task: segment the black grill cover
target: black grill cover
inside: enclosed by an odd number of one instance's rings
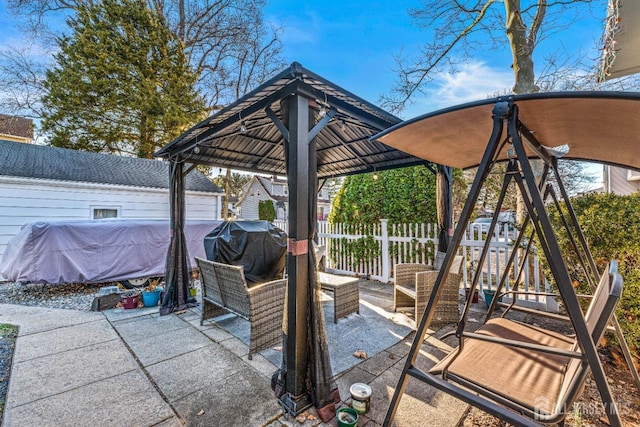
[[[207,259],[225,264],[240,265],[244,267],[244,272],[247,283],[259,283],[282,278],[284,271],[286,259],[287,237],[285,232],[267,221],[228,221],[221,224],[208,234],[204,239],[205,252]]]

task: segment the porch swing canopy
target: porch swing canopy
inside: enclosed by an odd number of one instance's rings
[[[378,141],[402,151],[434,163],[464,169],[478,166],[491,134],[493,124],[491,117],[494,105],[502,100],[517,104],[524,140],[532,137],[545,147],[568,145],[569,151],[563,158],[622,166],[640,171],[640,92],[554,92],[500,97],[456,106],[420,116],[389,128],[374,137]],[[497,156],[498,160],[508,160],[508,147],[504,146]],[[530,157],[536,157],[533,151],[529,148]]]

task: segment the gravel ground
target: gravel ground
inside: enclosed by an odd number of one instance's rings
[[[89,311],[93,300],[98,294],[100,287],[115,285],[111,283],[87,284],[59,284],[55,285],[45,284],[31,284],[9,283],[0,283],[0,303],[15,304],[63,309],[82,310]]]

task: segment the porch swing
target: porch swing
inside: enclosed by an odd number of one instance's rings
[[[562,424],[567,411],[580,394],[589,373],[593,374],[610,426],[621,426],[620,417],[597,352],[597,347],[610,322],[617,333],[628,363],[632,358],[613,313],[622,293],[622,278],[617,271],[617,262],[612,260],[602,273],[598,271],[571,205],[557,168],[557,159],[566,153],[542,145],[534,134],[519,118],[518,97],[497,98],[493,103],[493,127],[474,181],[423,316],[384,421],[385,426],[390,426],[409,378],[417,379],[514,425]],[[425,373],[414,366],[442,290],[441,284],[448,273],[483,185],[497,161],[507,161],[508,165],[488,234],[493,235],[501,207],[511,182],[515,183],[524,200],[526,215],[523,231],[530,222],[532,226],[524,252],[529,253],[534,235],[547,260],[553,278],[575,334],[571,337],[509,319],[505,316],[513,309],[528,310],[514,305],[519,293],[517,284],[525,264],[519,265],[514,287],[507,292],[503,291],[517,251],[513,251],[501,277],[483,325],[474,332],[465,331],[473,293],[477,286],[481,272],[479,268],[474,274],[469,295],[453,334],[458,340],[458,347]],[[583,269],[587,274],[587,281],[592,292],[588,309],[583,313],[565,263],[547,211],[547,206],[556,207]],[[407,129],[400,125],[378,136],[380,141],[404,150],[409,142],[394,144],[397,140],[386,136],[407,137]],[[530,160],[532,156],[544,161],[544,170],[536,180]],[[478,264],[483,265],[489,251],[490,239],[486,240]],[[556,186],[567,209],[569,220],[561,212]],[[498,304],[505,308],[501,317],[490,318]],[[500,303],[498,295],[512,296],[512,304]],[[525,235],[522,231],[513,246],[520,248]],[[630,364],[636,384],[640,388],[636,367]],[[548,181],[553,176],[556,188]],[[437,126],[443,123],[439,116]],[[486,108],[487,102],[478,105]],[[529,96],[535,100],[545,99]]]

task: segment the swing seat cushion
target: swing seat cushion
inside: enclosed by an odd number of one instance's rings
[[[464,349],[449,367],[448,373],[473,383],[482,385],[484,389],[532,409],[537,408],[544,399],[553,406],[558,401],[569,363],[571,359],[565,356],[553,355],[529,349],[518,348],[479,340],[466,339]],[[476,332],[485,335],[568,350],[574,345],[574,339],[540,328],[501,318],[490,320]],[[439,375],[456,352],[453,352],[431,369],[430,373]]]
[[[515,404],[530,411],[530,413],[550,419],[563,418],[563,413],[580,391],[589,368],[587,363],[578,358],[541,351],[537,346],[579,354],[582,348],[575,337],[570,338],[552,331],[502,318],[488,320],[475,333],[504,341],[497,343],[466,335],[463,346],[447,356],[430,370],[431,375],[444,375],[449,380],[459,383],[508,406]],[[600,280],[584,319],[589,333],[594,343],[598,344],[604,332],[622,293],[622,277],[616,273],[611,273],[606,269]],[[508,344],[517,341],[518,345]]]

